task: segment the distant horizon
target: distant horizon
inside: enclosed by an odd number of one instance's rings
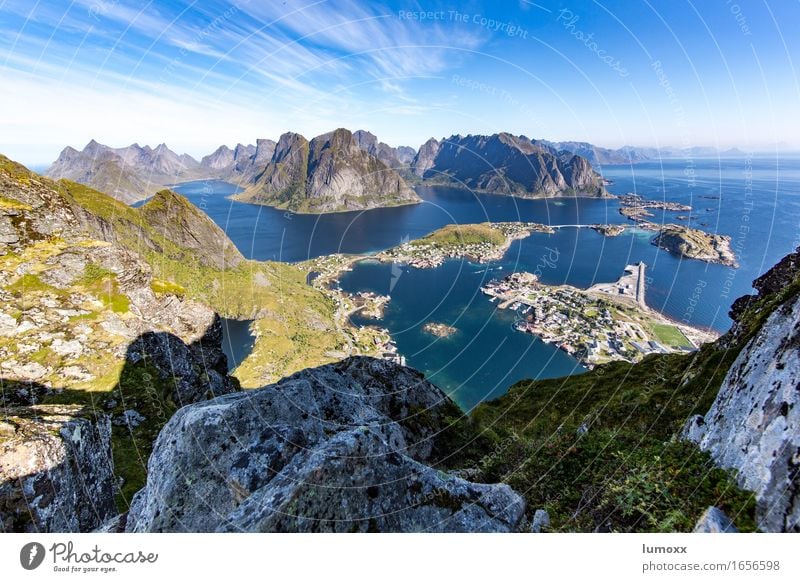
[[[745,155],[763,156],[775,154],[780,155],[800,154],[800,147],[776,144],[774,148],[765,147],[751,148],[742,145],[722,146],[703,144],[685,146],[671,145],[661,145],[657,146],[633,144],[627,144],[620,146],[610,146],[600,143],[593,143],[583,139],[553,139],[531,136],[506,130],[494,133],[507,133],[519,136],[523,135],[534,140],[555,143],[587,143],[595,147],[613,150],[625,148],[644,149],[656,149],[663,152],[674,151],[683,151],[695,149],[715,149],[718,155],[730,150],[738,150]],[[101,145],[115,149],[122,149],[134,146],[155,148],[162,144],[178,155],[188,155],[198,161],[214,152],[223,145],[233,150],[237,145],[254,146],[257,139],[269,139],[277,142],[282,134],[275,136],[260,136],[252,140],[229,143],[220,143],[207,150],[201,150],[196,148],[192,151],[186,151],[169,145],[169,140],[162,140],[157,143],[148,143],[138,140],[119,145],[104,142],[92,137],[81,145],[67,144],[58,149],[51,159],[33,160],[16,157],[4,151],[0,151],[3,155],[28,167],[46,168],[52,164],[66,148],[70,147],[80,152],[93,141]],[[416,151],[427,141],[432,138],[440,141],[458,135],[464,136],[473,135],[492,135],[464,132],[444,137],[429,137],[415,145],[407,143],[396,144],[387,141],[368,129],[360,128],[355,129],[345,128],[354,133],[360,130],[366,131],[376,136],[378,140],[394,148],[403,147],[410,147]],[[342,126],[314,135],[303,135],[308,139],[334,131]],[[714,157],[713,154],[709,156],[700,156],[692,154],[696,157]],[[680,156],[667,156],[673,158]]]

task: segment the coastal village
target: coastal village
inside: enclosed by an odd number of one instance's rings
[[[553,233],[554,229],[546,225],[528,222],[499,222],[462,225],[448,225],[420,239],[402,244],[379,254],[375,258],[385,262],[404,263],[416,268],[436,268],[449,259],[462,258],[478,263],[485,263],[502,259],[513,241],[525,238],[534,232]]]
[[[566,285],[554,286],[541,284],[535,275],[530,273],[514,273],[501,280],[492,282],[482,288],[482,292],[502,309],[516,310],[520,316],[514,327],[519,331],[534,334],[545,342],[554,344],[577,359],[588,368],[614,360],[634,362],[649,354],[694,351],[700,344],[717,338],[716,334],[674,323],[647,307],[644,301],[644,263],[626,266],[623,276],[614,283],[597,285],[585,290]]]

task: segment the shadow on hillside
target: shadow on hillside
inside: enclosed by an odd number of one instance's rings
[[[159,431],[179,407],[238,390],[238,380],[228,375],[227,358],[221,348],[222,330],[218,316],[201,338],[189,344],[168,332],[146,332],[127,345],[125,362],[116,385],[108,391],[73,389],[66,380],[63,386],[48,387],[36,382],[0,378],[0,532],[58,532],[91,531],[118,514],[126,511],[134,493],[144,485],[148,458]]]

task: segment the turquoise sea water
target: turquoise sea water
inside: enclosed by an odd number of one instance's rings
[[[672,160],[600,168],[614,194],[634,192],[644,197],[685,203],[694,207],[688,225],[731,236],[740,264],[739,269],[677,258],[651,245],[652,233],[630,229],[618,237],[604,237],[588,229],[564,228],[551,235],[538,234],[514,243],[502,260],[486,266],[455,260],[429,271],[365,262],[343,276],[340,284],[346,291],[369,290],[392,295],[383,320],[374,322],[389,329],[409,364],[423,371],[467,409],[483,399],[499,395],[518,379],[561,376],[582,371],[571,357],[529,335],[511,330],[514,312],[500,311],[478,291],[483,283],[517,270],[536,271],[545,283],[566,283],[581,287],[617,279],[625,265],[642,260],[648,265],[647,303],[675,319],[723,331],[731,325],[726,313],[734,299],[751,291],[751,281],[800,243],[800,158]],[[264,260],[296,261],[336,252],[373,253],[426,234],[446,224],[520,220],[555,224],[629,223],[619,214],[616,200],[567,199],[527,200],[450,188],[418,188],[423,203],[405,207],[323,215],[292,215],[272,208],[232,202],[225,197],[237,189],[221,182],[192,182],[175,188],[211,215],[248,257]],[[444,340],[424,333],[421,328],[428,321],[446,322],[459,330]],[[657,211],[653,222],[678,222],[677,213]]]

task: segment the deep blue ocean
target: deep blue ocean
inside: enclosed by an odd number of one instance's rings
[[[617,279],[626,264],[643,260],[648,266],[647,304],[680,321],[724,331],[731,325],[727,313],[734,299],[751,291],[751,281],[800,244],[800,158],[672,160],[601,168],[603,176],[613,182],[607,187],[613,194],[637,193],[643,197],[691,204],[692,213],[655,212],[654,222],[680,222],[676,216],[690,214],[688,225],[730,236],[741,267],[737,269],[677,258],[649,244],[653,234],[632,228],[617,237],[604,237],[588,229],[564,228],[551,235],[538,234],[514,243],[502,261],[485,266],[453,260],[434,270],[421,270],[364,262],[342,277],[341,285],[346,291],[371,290],[392,296],[383,320],[358,321],[387,327],[410,365],[423,371],[467,410],[482,400],[502,394],[515,381],[526,378],[556,377],[583,371],[576,361],[557,349],[511,328],[515,313],[497,310],[479,291],[482,284],[516,270],[536,271],[544,283],[585,286]],[[332,253],[373,253],[426,234],[446,224],[491,221],[533,221],[552,225],[606,223],[631,223],[619,214],[616,200],[569,199],[528,200],[451,188],[417,188],[423,203],[405,207],[322,215],[295,215],[271,208],[229,201],[226,197],[237,190],[234,185],[212,181],[187,183],[175,187],[221,226],[245,255],[255,259],[294,262]],[[428,321],[447,323],[459,331],[444,340],[430,336],[420,329]]]

